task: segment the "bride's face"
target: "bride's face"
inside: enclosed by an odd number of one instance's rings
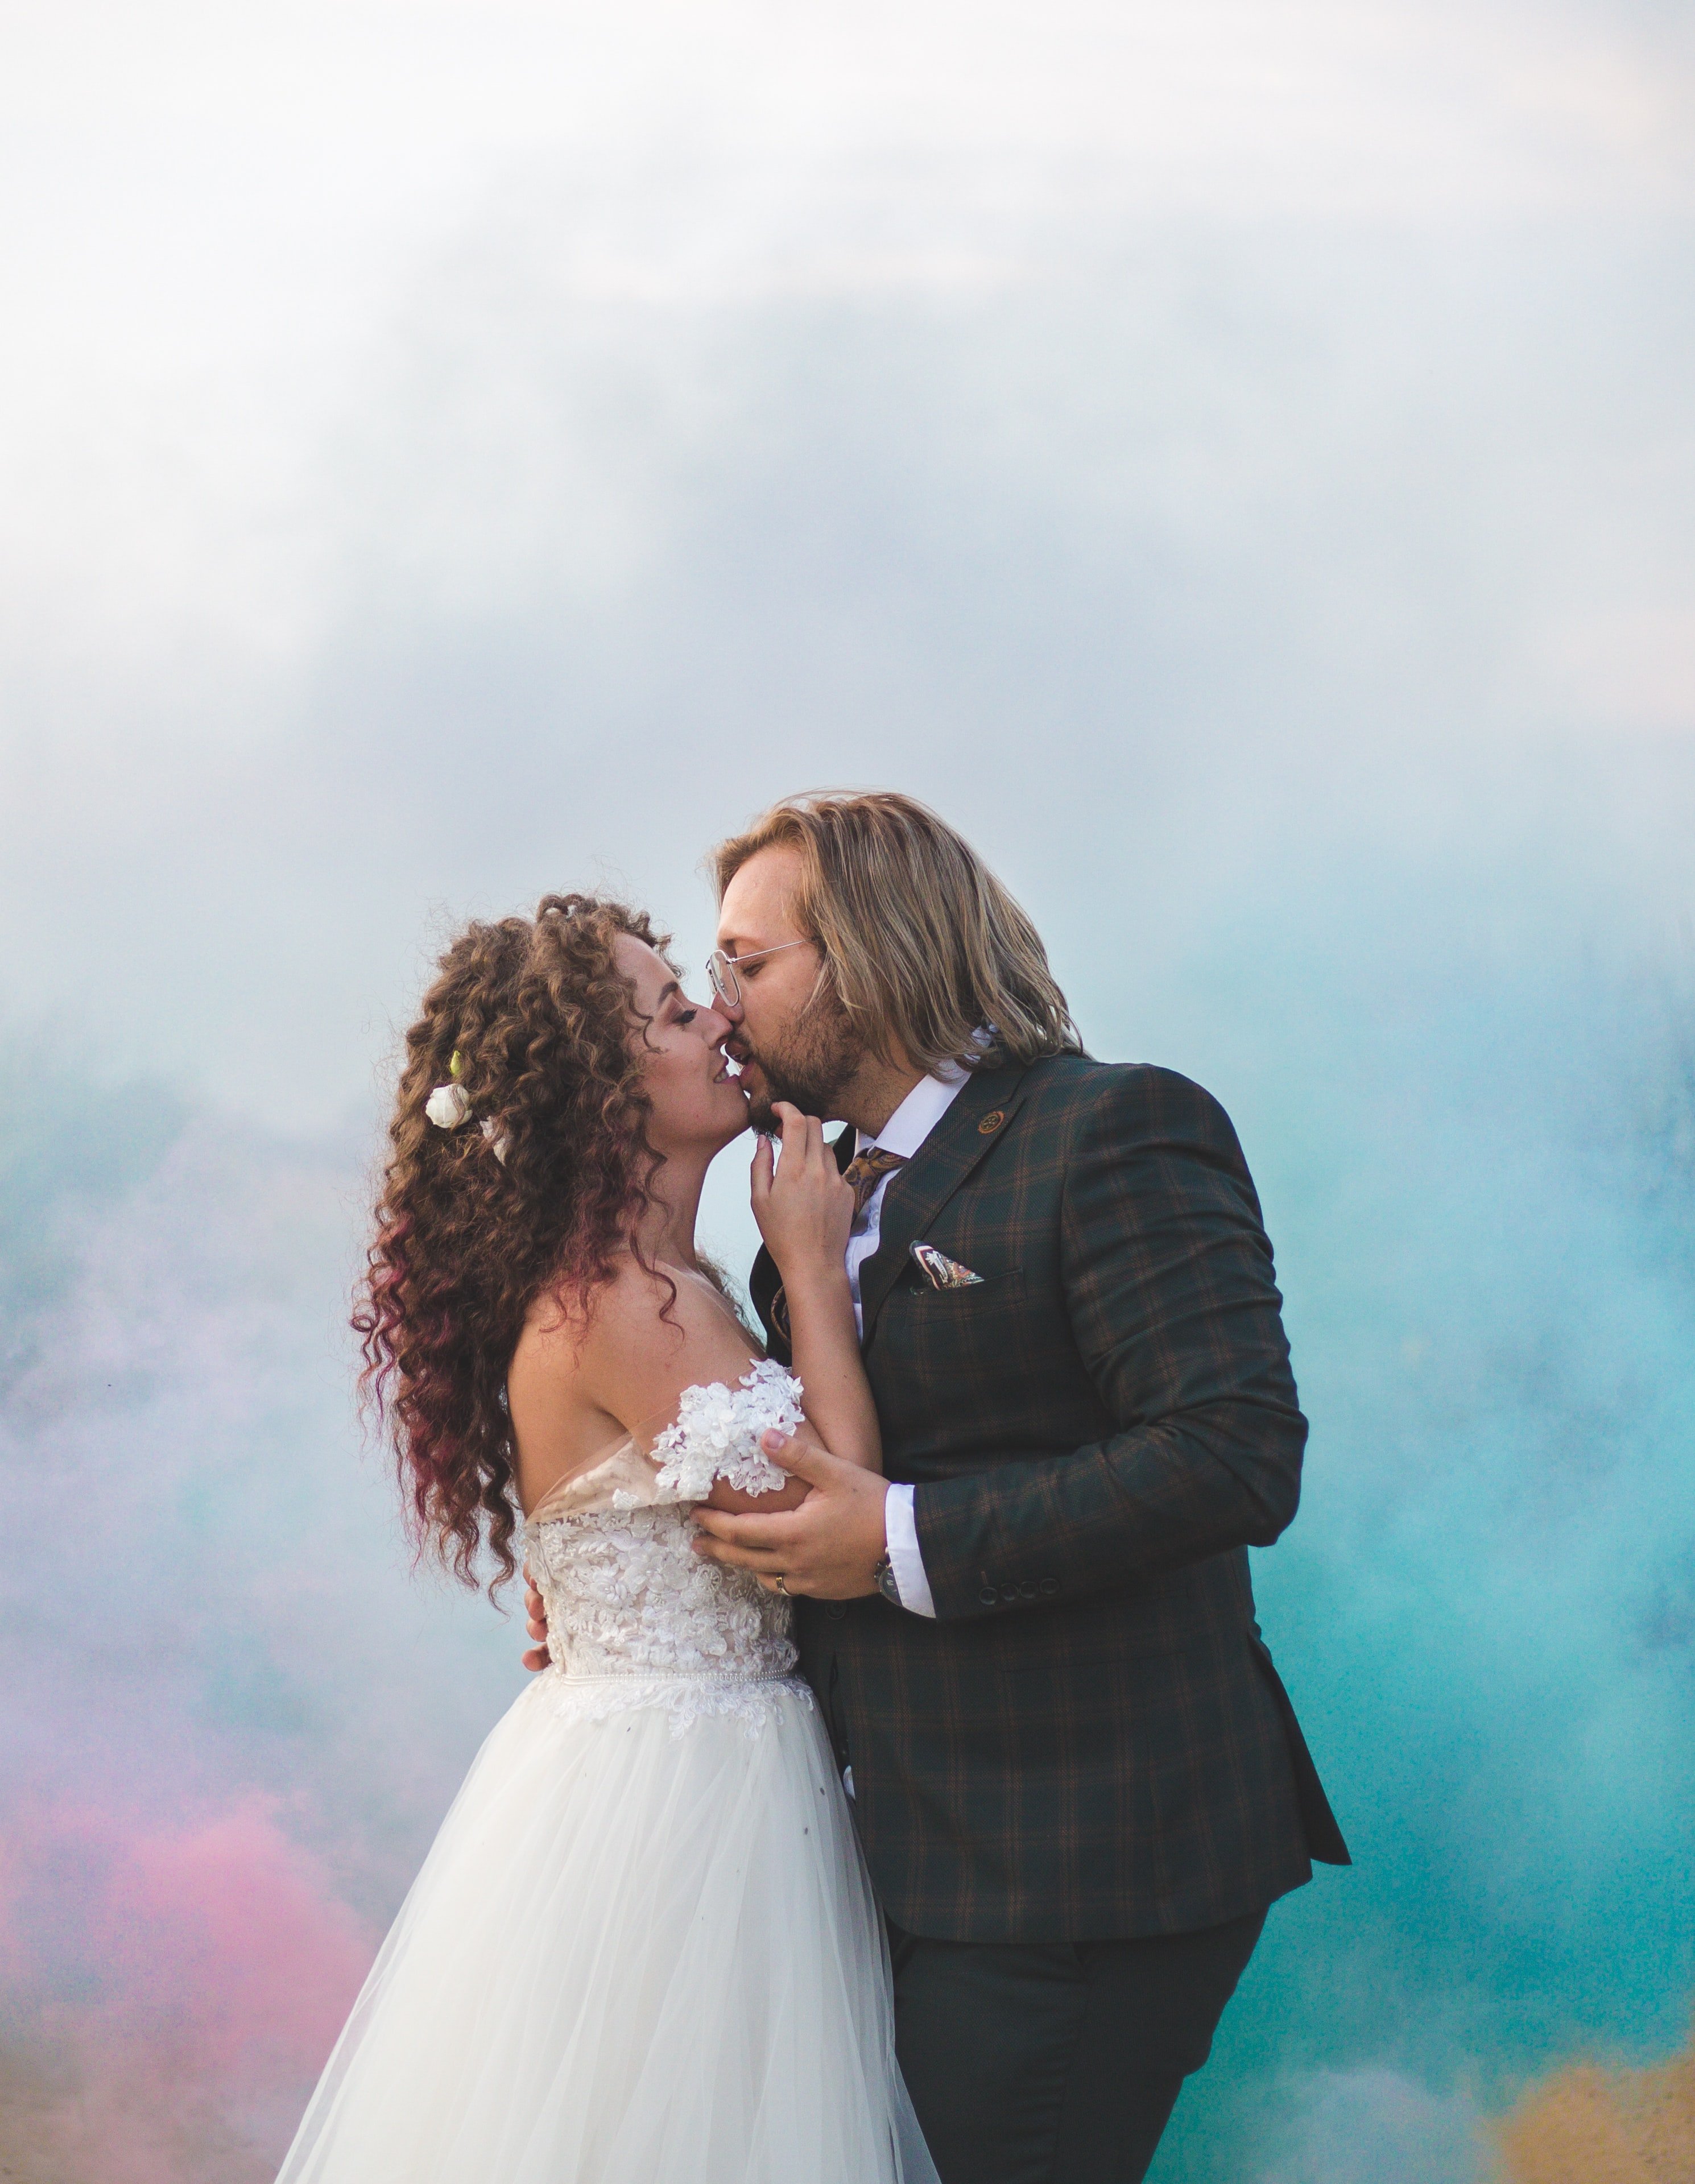
[[[748,1127],[748,1102],[738,1080],[730,1072],[722,1046],[731,1030],[730,1021],[715,1007],[689,1000],[669,966],[650,945],[628,935],[621,935],[614,946],[618,971],[633,985],[636,1007],[647,1023],[636,1022],[632,1040],[644,1067],[643,1086],[653,1104],[647,1134],[655,1150],[664,1156],[706,1148],[714,1152]]]

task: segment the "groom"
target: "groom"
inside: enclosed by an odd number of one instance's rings
[[[799,1509],[767,1518],[698,1512],[700,1552],[796,1595],[800,1657],[855,1796],[859,1834],[889,1925],[900,2062],[945,2184],[1131,2184],[1144,2175],[1186,2075],[1200,2066],[1273,1900],[1348,1856],[1255,1619],[1246,1548],[1274,1541],[1296,1513],[1304,1436],[1257,1200],[1229,1120],[1206,1092],[1169,1072],[1086,1059],[1034,927],[968,844],[925,807],[897,794],[814,796],[783,802],[716,853],[722,918],[711,970],[759,1128],[776,1100],[847,1124],[837,1151],[860,1200],[847,1264],[883,1433],[886,1479],[793,1446],[782,1457],[813,1489]],[[786,1314],[775,1266],[762,1251],[750,1284],[773,1355],[787,1359]]]

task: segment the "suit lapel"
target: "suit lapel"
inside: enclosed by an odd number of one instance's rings
[[[878,1250],[860,1269],[863,1343],[868,1344],[881,1306],[907,1262],[909,1250],[966,1178],[997,1141],[1020,1101],[1023,1070],[1001,1069],[976,1073],[969,1079],[909,1165],[892,1176],[882,1200]]]

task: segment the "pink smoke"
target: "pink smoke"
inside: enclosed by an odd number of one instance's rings
[[[284,1835],[273,1802],[254,1797],[176,1826],[130,1826],[107,1811],[64,1807],[37,1814],[0,1844],[0,1962],[34,2002],[32,2046],[56,2088],[27,2126],[42,2143],[17,2152],[50,2156],[74,2184],[223,2184],[269,2174],[371,1961],[376,1936],[337,1898],[321,1864]]]

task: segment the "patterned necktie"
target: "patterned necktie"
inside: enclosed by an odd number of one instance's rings
[[[843,1173],[847,1182],[853,1187],[856,1199],[856,1222],[863,1215],[869,1201],[884,1177],[906,1163],[909,1157],[875,1147],[856,1154]]]

